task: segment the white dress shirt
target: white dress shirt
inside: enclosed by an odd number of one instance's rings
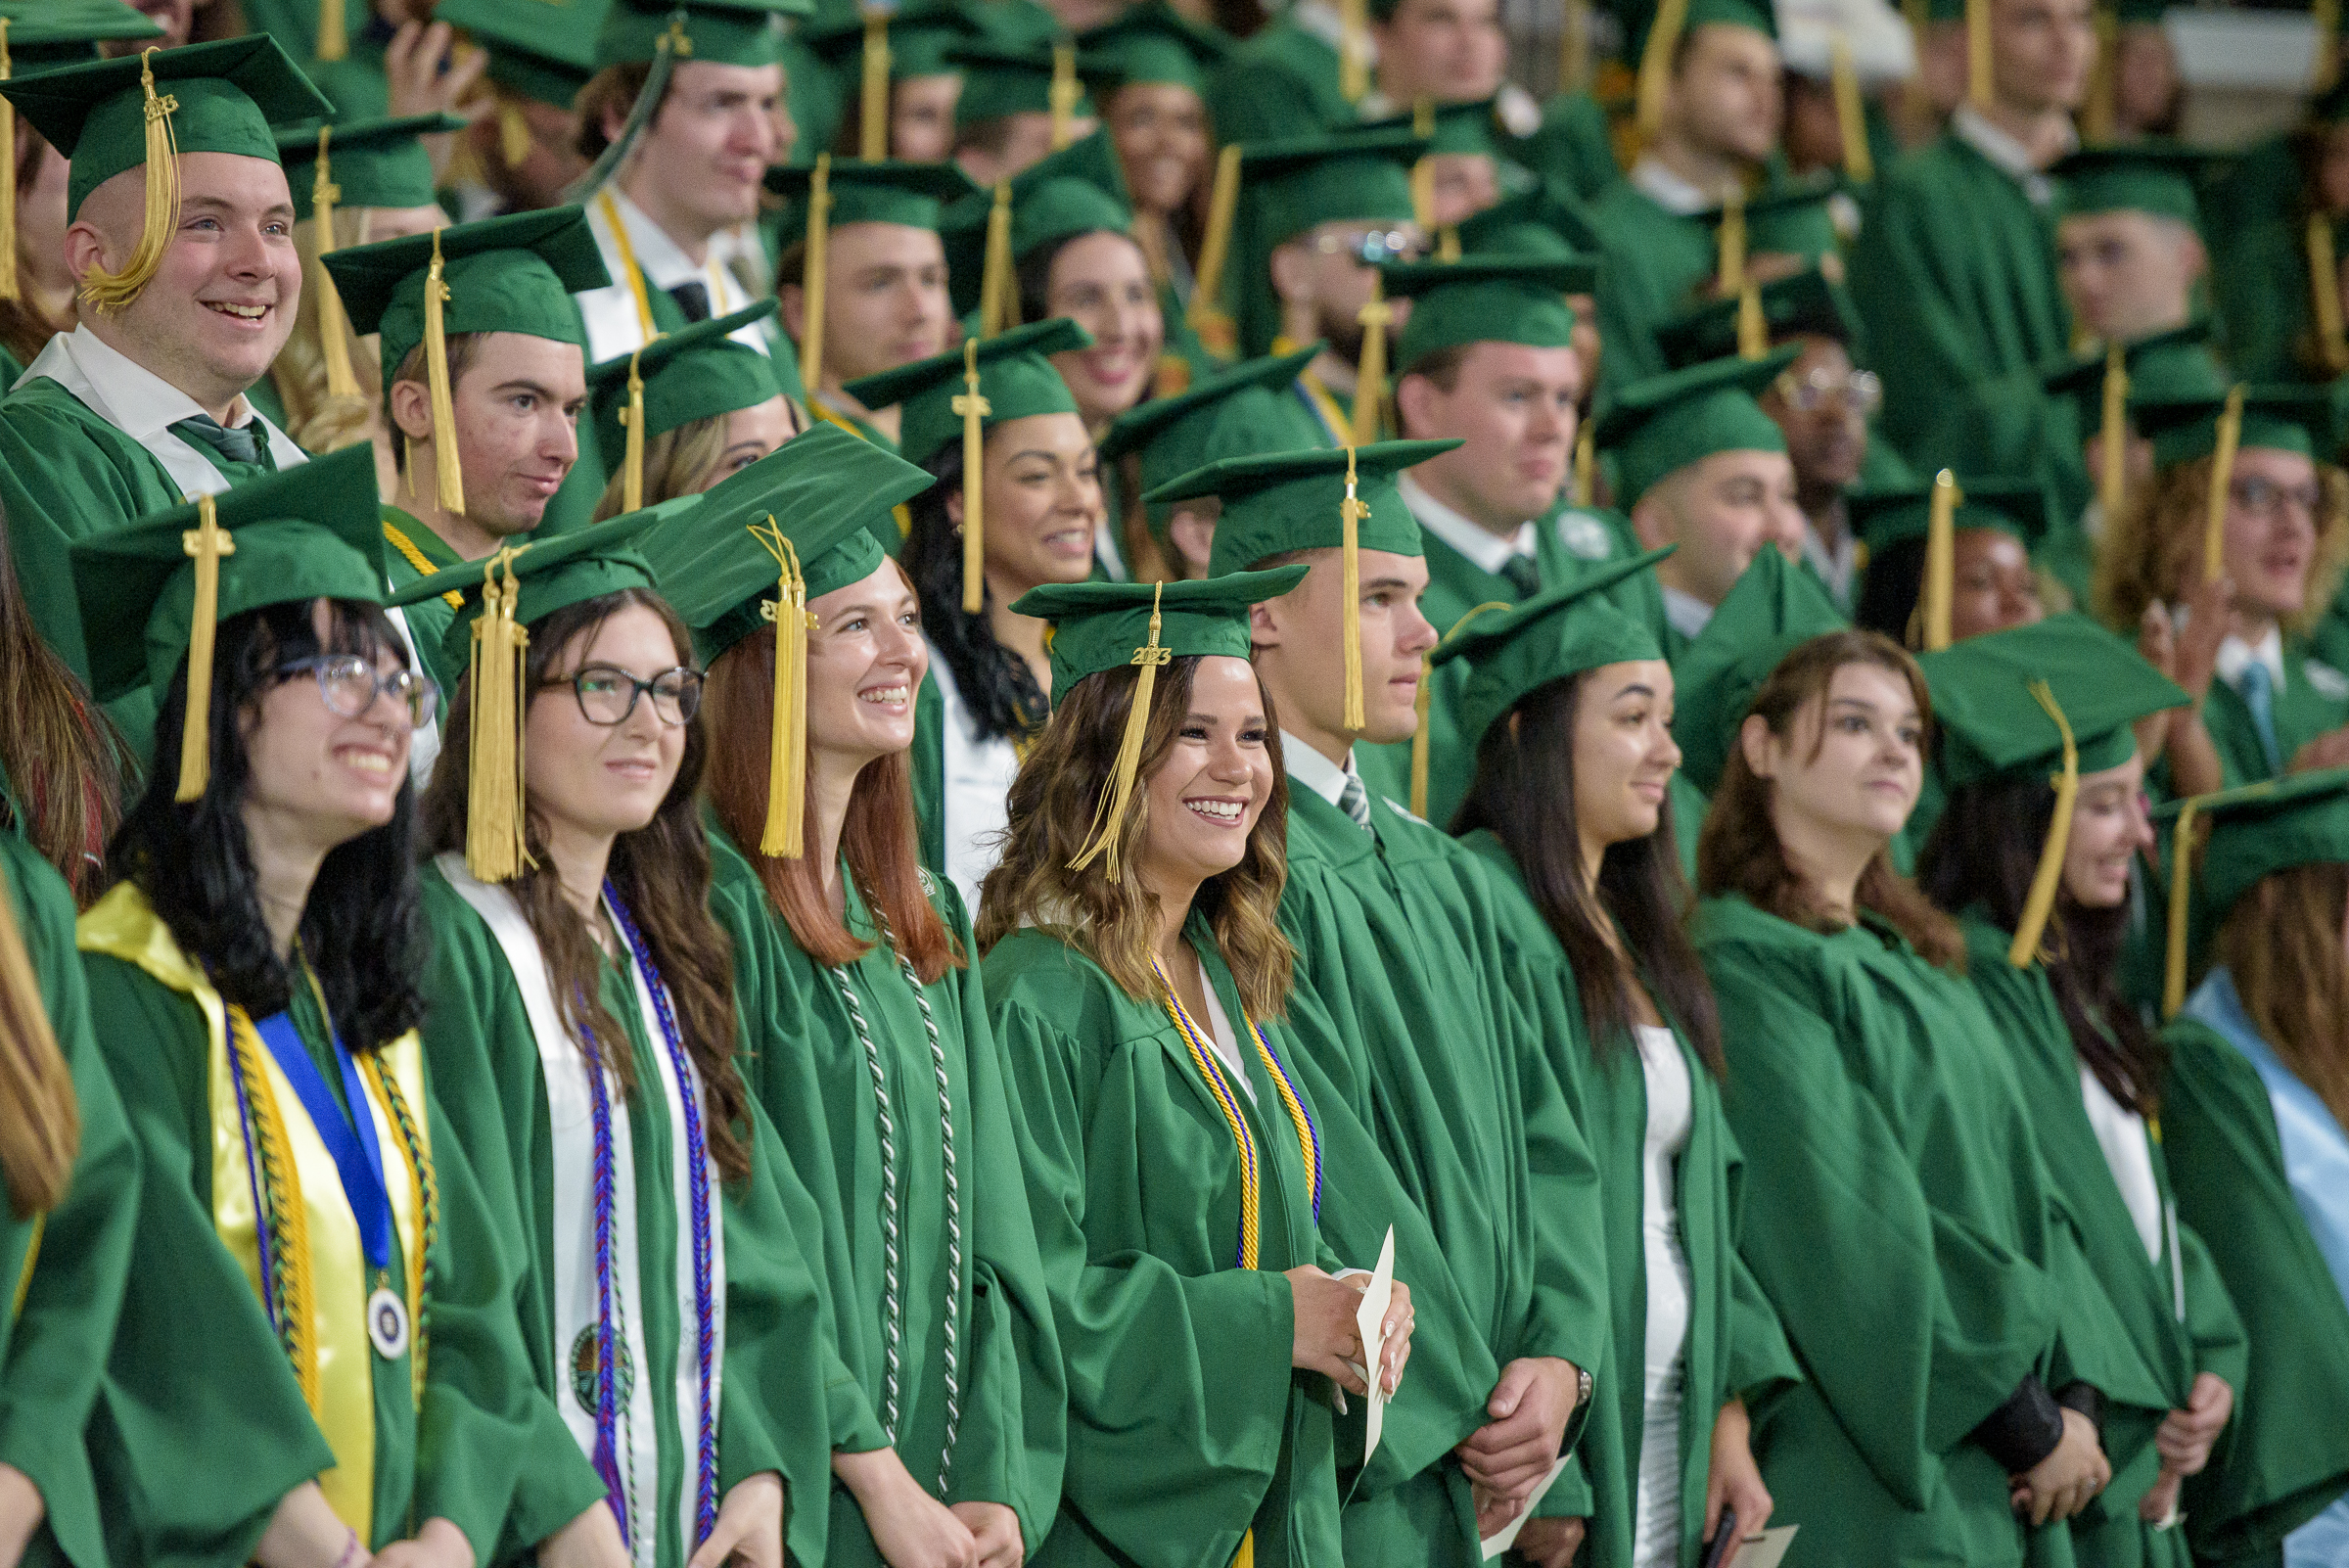
[[[765,261],[760,241],[737,228],[713,237],[705,262],[698,264],[614,182],[585,198],[587,221],[614,284],[575,296],[586,326],[588,363],[600,363],[643,346],[645,336],[614,222],[616,216],[648,292],[667,292],[686,283],[699,282],[707,288],[712,317],[728,314],[754,303],[751,293],[728,261],[738,258],[762,267]],[[770,346],[761,326],[753,323],[731,335],[734,340],[766,353]]]
[[[1652,155],[1644,155],[1636,161],[1627,177],[1632,185],[1668,212],[1691,217],[1720,205],[1720,198],[1675,172]]]
[[[2019,183],[2033,206],[2046,208],[2053,198],[2053,185],[2034,161],[2028,149],[1967,103],[1961,103],[1951,118],[1951,132]],[[2065,142],[2058,152],[2067,153],[2079,147],[2078,135],[2067,126]]]
[[[1290,732],[1282,730],[1282,753],[1285,769],[1293,785],[1301,786],[1317,795],[1330,805],[1337,806],[1350,778],[1359,784],[1359,775],[1355,771],[1351,750],[1344,763],[1333,763],[1314,747]]]
[[[2271,623],[2264,635],[2255,642],[2246,642],[2231,634],[2222,641],[2216,657],[2215,671],[2228,686],[2239,693],[2245,669],[2255,662],[2266,666],[2272,679],[2272,691],[2280,700],[2284,686],[2284,666],[2279,625]]]
[[[1497,535],[1435,497],[1406,474],[1398,477],[1398,487],[1407,508],[1425,530],[1439,538],[1489,575],[1498,576],[1513,557],[1536,558],[1537,538],[1533,521],[1522,522],[1511,536]]]
[[[1665,614],[1669,624],[1681,635],[1692,640],[1701,634],[1715,613],[1715,607],[1681,589],[1665,585],[1662,589]]]

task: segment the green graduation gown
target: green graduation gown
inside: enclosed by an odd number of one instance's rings
[[[1922,475],[1948,465],[1962,473],[2034,471],[2046,399],[2037,383],[2040,371],[2068,353],[2069,317],[2058,287],[2051,214],[2031,201],[2020,182],[1958,135],[1949,134],[1883,172],[1851,263],[1851,292],[1867,333],[1870,359],[1885,379],[1884,434]]]
[[[1670,211],[1627,178],[1612,183],[1589,203],[1591,226],[1600,238],[1604,267],[1597,299],[1598,322],[1605,350],[1601,360],[1599,396],[1672,368],[1656,338],[1659,330],[1690,309],[1700,286],[1715,275],[1718,259],[1714,230],[1700,217]]]
[[[1310,135],[1358,123],[1361,115],[1341,90],[1341,66],[1337,49],[1290,18],[1277,17],[1237,47],[1209,82],[1207,96],[1218,141],[1229,145]]]
[[[2205,1562],[2278,1563],[2283,1538],[2331,1504],[2349,1484],[2349,1310],[2294,1198],[2268,1087],[2239,1050],[2206,1022],[2181,1014],[2161,1034],[2171,1057],[2161,1098],[2163,1143],[2182,1221],[2201,1233],[2248,1331],[2249,1365],[2236,1391],[2236,1410],[2202,1475],[2188,1479],[2184,1497],[2191,1542]]]
[[[1562,180],[1575,195],[1587,201],[1594,200],[1623,176],[1615,158],[1612,130],[1606,111],[1588,89],[1557,93],[1543,107],[1541,124],[1534,134],[1510,145],[1511,156],[1538,174]]]
[[[592,1203],[556,1179],[558,1163],[593,1170],[585,1152],[558,1149],[548,1080],[531,1009],[501,938],[462,890],[463,860],[452,853],[423,868],[423,915],[434,946],[425,1050],[441,1082],[446,1118],[485,1176],[510,1186],[530,1270],[512,1300],[539,1387],[569,1425],[574,1459],[594,1444],[593,1363],[595,1308]],[[754,1102],[743,1133],[753,1166],[748,1177],[720,1186],[723,1356],[715,1421],[717,1498],[756,1473],[780,1472],[787,1490],[786,1548],[804,1568],[823,1562],[825,1509],[808,1503],[830,1488],[823,1367],[837,1364],[828,1312],[787,1209],[788,1162],[764,1114]],[[695,1434],[688,1414],[700,1398],[689,1292],[681,1288],[680,1250],[689,1248],[677,1101],[625,970],[603,963],[599,998],[625,1035],[634,1071],[628,1094],[611,1107],[629,1136],[643,1363],[629,1381],[650,1379],[650,1428],[627,1446],[649,1461],[630,1484],[633,1510],[644,1521],[638,1562],[682,1568],[694,1545]],[[586,1329],[568,1337],[563,1326],[580,1314],[566,1290],[584,1290]],[[590,1145],[589,1122],[565,1119],[563,1136]],[[577,1257],[580,1279],[559,1271],[559,1261]]]
[[[1241,1165],[1232,1130],[1164,1005],[1130,997],[1099,967],[1051,933],[1029,927],[999,941],[983,967],[989,1003],[1031,1140],[1026,1159],[1031,1206],[1053,1298],[1069,1388],[1067,1462],[1058,1522],[1031,1562],[1041,1568],[1128,1563],[1135,1568],[1223,1568],[1249,1534],[1259,1568],[1335,1568],[1342,1555],[1331,1384],[1291,1367],[1295,1321],[1286,1268],[1311,1265],[1336,1271],[1341,1262],[1319,1235],[1299,1137],[1261,1060],[1247,1059],[1248,1092],[1233,1095],[1260,1165],[1258,1268],[1236,1268],[1243,1217]],[[1234,1031],[1244,1030],[1238,994],[1203,916],[1192,915],[1187,935]],[[1296,1041],[1277,1021],[1257,1020],[1284,1064],[1297,1061]],[[1369,1179],[1331,1151],[1324,1168],[1331,1182]],[[1332,1117],[1300,1086],[1319,1127]]]
[[[1559,1357],[1596,1375],[1604,1355],[1607,1293],[1598,1222],[1598,1176],[1536,1029],[1513,1005],[1498,966],[1493,899],[1478,861],[1436,829],[1373,797],[1369,833],[1316,793],[1291,780],[1287,828],[1289,876],[1281,897],[1280,925],[1297,951],[1297,975],[1337,1026],[1333,1035],[1299,1022],[1305,1053],[1365,1128],[1431,1228],[1467,1317],[1448,1329],[1485,1344],[1496,1366],[1523,1358]],[[1477,1561],[1466,1479],[1449,1462],[1396,1493],[1358,1500],[1346,1510],[1348,1563]],[[1456,1391],[1455,1443],[1486,1423],[1491,1382]],[[1565,1435],[1570,1446],[1587,1411],[1578,1410]]]
[[[2069,1536],[2060,1529],[2030,1531],[2010,1510],[2005,1468],[1969,1435],[2034,1373],[2049,1387],[2110,1382],[2110,1332],[2049,1189],[2018,1083],[1986,1014],[1963,981],[1928,965],[1893,931],[1873,921],[1822,936],[1727,896],[1699,903],[1693,933],[1719,1001],[1727,1066],[1725,1111],[1747,1160],[1741,1250],[1784,1326],[1806,1377],[1757,1412],[1754,1447],[1782,1522],[1802,1525],[1788,1563],[2019,1564],[2070,1561]]]
[[[389,585],[395,591],[404,589],[425,576],[465,563],[435,531],[408,513],[387,503],[382,508],[386,546],[385,557]],[[424,670],[436,681],[443,695],[443,710],[465,672],[464,667],[449,668],[441,646],[455,610],[443,597],[404,607],[402,612],[416,644],[414,652]]]
[[[1591,1568],[1631,1568],[1644,1420],[1643,1346],[1647,1312],[1643,1167],[1648,1115],[1645,1080],[1636,1049],[1628,1039],[1594,1052],[1585,1024],[1575,976],[1562,946],[1525,889],[1521,871],[1496,835],[1481,829],[1462,842],[1487,867],[1496,892],[1498,956],[1514,998],[1533,1017],[1596,1163],[1609,1298],[1610,1352],[1579,1452],[1589,1487],[1588,1562]],[[1689,1323],[1682,1376],[1679,1561],[1693,1562],[1702,1541],[1712,1423],[1731,1396],[1756,1404],[1767,1391],[1801,1375],[1773,1311],[1735,1247],[1743,1176],[1741,1152],[1723,1116],[1721,1091],[1682,1038],[1680,1045],[1692,1086],[1689,1136],[1675,1165],[1674,1204],[1688,1273]]]
[[[1969,979],[2009,1048],[2042,1154],[2091,1269],[2123,1324],[2136,1354],[2130,1384],[2101,1388],[2107,1403],[2100,1436],[2115,1475],[2096,1504],[2072,1522],[2075,1547],[2083,1563],[2192,1565],[2183,1530],[2158,1531],[2139,1519],[2138,1502],[2158,1478],[2161,1463],[2152,1439],[2169,1410],[2186,1408],[2197,1372],[2213,1371],[2240,1395],[2247,1355],[2242,1322],[2202,1240],[2193,1229],[2177,1223],[2172,1187],[2156,1121],[2144,1140],[2167,1223],[2160,1260],[2150,1260],[2085,1108],[2080,1060],[2044,967],[2016,969],[2006,959],[2011,934],[1979,917],[1965,918]]]
[[[126,1525],[126,1539],[186,1533],[214,1533],[210,1561],[243,1560],[286,1490],[319,1472],[330,1501],[369,1545],[378,1548],[438,1516],[458,1526],[483,1564],[508,1559],[591,1504],[601,1489],[568,1447],[559,1417],[532,1386],[510,1304],[515,1280],[505,1228],[470,1167],[471,1148],[428,1088],[425,1132],[438,1204],[424,1337],[426,1375],[416,1400],[413,1326],[407,1353],[390,1360],[369,1347],[365,1324],[326,1316],[339,1298],[356,1317],[377,1275],[351,1241],[341,1252],[355,1278],[335,1280],[316,1267],[335,1254],[329,1205],[349,1211],[330,1161],[303,1156],[302,1140],[314,1137],[303,1104],[280,1081],[271,1091],[299,1182],[310,1249],[300,1267],[318,1303],[315,1350],[321,1400],[314,1416],[251,1281],[253,1219],[237,1084],[221,1082],[221,1004],[135,887],[119,883],[78,925],[97,1036],[140,1144],[150,1186],[174,1186],[213,1220],[166,1253],[138,1252],[140,1269],[170,1280],[171,1315],[150,1324],[127,1303],[115,1361],[171,1360],[204,1342],[204,1376],[218,1385],[200,1444],[222,1457],[198,1486],[162,1487],[133,1471],[128,1490],[162,1516]],[[394,1215],[386,1276],[401,1282],[421,1222],[392,1114],[369,1089]],[[342,1112],[348,1114],[327,1022],[310,986],[297,983],[288,1017]],[[179,1313],[213,1280],[244,1322],[225,1342],[194,1337]],[[414,1039],[380,1046],[393,1081],[431,1079]],[[357,1411],[334,1396],[365,1387],[372,1408]],[[141,1412],[117,1408],[115,1425],[128,1436]],[[363,1358],[363,1379],[338,1360]],[[235,1512],[215,1492],[241,1499]]]
[[[922,990],[925,1012],[845,866],[849,929],[874,948],[839,971],[819,965],[794,941],[750,863],[714,831],[714,909],[734,940],[738,1005],[744,1020],[743,1072],[820,1215],[821,1268],[850,1382],[831,1394],[832,1448],[859,1452],[883,1446],[889,1382],[895,1377],[900,1408],[895,1446],[914,1478],[946,1502],[998,1502],[1018,1512],[1029,1551],[1035,1551],[1057,1512],[1066,1399],[1050,1302],[1028,1207],[1017,1114],[975,967],[952,968]],[[948,1078],[962,1268],[950,1322],[958,1420],[944,1490],[938,1479],[946,1453],[948,1218],[933,1025]],[[881,1563],[857,1501],[836,1479],[830,1495],[829,1564]],[[882,1114],[891,1124],[901,1337],[889,1369]],[[932,878],[931,898],[961,954],[973,948],[968,919],[950,884]],[[870,1059],[840,989],[851,988],[877,1055]],[[876,1102],[876,1072],[888,1098]]]
[[[63,881],[23,840],[0,832],[0,896],[12,898],[15,918],[56,1042],[71,1077],[79,1138],[68,1182],[55,1205],[43,1215],[19,1216],[12,1202],[0,1209],[0,1462],[25,1473],[41,1496],[45,1517],[28,1544],[28,1560],[104,1568],[108,1560],[97,1483],[83,1441],[120,1314],[139,1212],[140,1166],[119,1100],[97,1053],[84,980],[74,946],[74,908]]]

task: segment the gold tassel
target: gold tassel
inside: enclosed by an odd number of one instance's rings
[[[134,300],[154,275],[175,229],[181,196],[175,138],[168,118],[178,108],[175,96],[156,94],[152,67],[153,48],[142,51],[141,83],[144,96],[144,156],[147,180],[141,236],[132,254],[120,270],[111,273],[93,269],[79,285],[82,300],[104,314],[116,314]]]
[[[501,98],[496,106],[500,159],[508,169],[518,169],[528,161],[534,144],[534,139],[523,108],[510,100]]]
[[[2218,421],[2207,512],[2204,560],[2204,581],[2215,581],[2224,576],[2225,529],[2233,470],[2239,439],[2245,390],[2241,383],[2232,388]]]
[[[2172,875],[2166,934],[2162,1016],[2165,1021],[2174,1018],[2184,1006],[2187,972],[2194,840],[2198,814],[2210,796],[2192,797],[2183,803],[2174,831]]]
[[[2126,500],[2126,407],[2130,385],[2124,349],[2117,341],[2107,347],[2107,361],[2102,392],[2102,425],[2099,440],[2098,503],[2104,523],[2109,527],[2120,515]]]
[[[988,224],[981,290],[981,340],[990,339],[1009,327],[1018,325],[1017,287],[1011,242],[1012,204],[1009,181],[998,181],[993,188],[993,202]]]
[[[1341,505],[1344,614],[1343,619],[1343,649],[1345,680],[1343,725],[1352,734],[1366,728],[1359,610],[1359,524],[1369,516],[1369,506],[1359,498],[1357,487],[1356,447],[1348,445],[1345,492]]]
[[[1338,0],[1340,26],[1340,92],[1349,104],[1359,104],[1369,90],[1368,30],[1365,0]]]
[[[774,557],[778,571],[777,598],[762,606],[762,615],[776,626],[767,807],[760,847],[760,854],[795,859],[804,855],[806,736],[807,635],[814,623],[806,611],[806,585],[795,547],[770,512],[762,527],[753,526],[748,530]]]
[[[2340,0],[2312,0],[2311,15],[2317,33],[2317,51],[2311,84],[2311,94],[2328,92],[2338,81],[2340,45]]]
[[[1221,287],[1235,219],[1241,170],[1242,147],[1234,144],[1224,146],[1219,154],[1188,319],[1204,346],[1221,358],[1229,359],[1236,352],[1236,328],[1233,319],[1221,305]]]
[[[1411,743],[1408,801],[1412,814],[1423,819],[1427,817],[1432,743],[1429,722],[1433,670],[1431,659],[1423,654],[1414,703],[1415,724]]]
[[[2336,251],[2329,214],[2320,211],[2309,214],[2305,234],[2317,349],[2327,371],[2335,376],[2349,370],[2349,336],[2345,336]]]
[[[1921,647],[1924,652],[1937,652],[1950,647],[1954,574],[1955,512],[1962,497],[1951,471],[1945,468],[1938,473],[1933,483],[1928,518],[1927,545],[1918,604],[1922,621]]]
[[[1839,28],[1830,38],[1830,77],[1844,156],[1843,160],[1846,176],[1856,184],[1871,184],[1874,172],[1871,150],[1868,142],[1863,97],[1848,38]]]
[[[484,883],[501,883],[519,874],[527,860],[522,745],[522,687],[529,637],[517,619],[520,585],[513,564],[521,550],[509,546],[494,553],[485,564],[482,609],[473,628],[471,680],[472,714],[469,741],[469,802],[465,857],[469,872]]]
[[[424,340],[436,454],[438,503],[443,512],[461,517],[466,514],[444,326],[444,307],[450,294],[443,280],[444,264],[440,249],[440,228],[433,230],[433,251],[424,293],[425,320]]]
[[[1052,78],[1049,88],[1049,102],[1051,118],[1050,149],[1055,152],[1063,150],[1074,141],[1075,111],[1082,93],[1076,72],[1076,50],[1074,44],[1064,42],[1053,45]]]
[[[176,802],[184,804],[201,800],[209,785],[209,711],[213,657],[218,617],[219,562],[236,551],[235,538],[218,525],[214,496],[208,493],[197,496],[198,528],[182,533],[184,552],[195,560],[196,584],[189,644],[185,709]]]
[[[643,386],[639,366],[642,350],[641,346],[630,354],[626,388],[627,399],[621,418],[625,429],[622,471],[623,488],[623,512],[634,512],[643,506],[643,485],[645,432]]]
[[[1589,0],[1564,0],[1561,29],[1558,84],[1562,92],[1580,91],[1587,87],[1589,74],[1590,11]]]
[[[1409,177],[1409,188],[1414,222],[1424,234],[1434,234],[1437,228],[1434,201],[1434,167],[1429,157],[1423,156],[1413,163]]]
[[[357,398],[361,396],[349,350],[349,334],[339,293],[331,274],[323,264],[324,258],[339,248],[334,221],[340,191],[332,178],[329,149],[332,125],[320,127],[312,192],[315,254],[317,264],[309,286],[319,291],[316,296],[322,353],[330,398]]]
[[[1572,480],[1574,505],[1584,507],[1594,505],[1596,477],[1595,464],[1595,421],[1586,416],[1580,421],[1575,450]]]
[[[810,178],[803,282],[804,301],[803,345],[801,354],[804,385],[812,391],[823,385],[829,209],[833,202],[828,189],[831,154],[819,153]]]
[[[338,62],[347,58],[348,46],[345,0],[318,0],[318,25],[314,59],[320,62]]]
[[[1462,247],[1457,224],[1446,223],[1438,230],[1436,260],[1445,263],[1455,263],[1462,258]]]
[[[1739,294],[1746,285],[1747,234],[1744,194],[1741,188],[1733,188],[1725,198],[1717,245],[1718,289],[1723,298]]]
[[[1650,145],[1661,132],[1670,85],[1673,56],[1687,14],[1687,0],[1660,0],[1636,69],[1635,123],[1639,144]]]
[[[1903,87],[1904,109],[1910,119],[1921,123],[1934,112],[1924,80],[1923,64],[1924,43],[1930,23],[1929,0],[1902,0],[1901,8],[1915,46],[1912,69]]]
[[[1769,331],[1759,297],[1759,287],[1749,279],[1738,292],[1736,331],[1739,357],[1751,361],[1767,358],[1770,351]]]
[[[17,213],[15,173],[17,159],[16,120],[13,105],[0,97],[0,300],[17,301],[22,298],[18,273],[17,251]],[[6,41],[10,19],[0,15],[0,82],[13,78],[13,66]]]
[[[859,158],[870,162],[888,159],[891,110],[891,57],[888,35],[889,8],[869,5],[863,15],[864,38],[861,84]]]
[[[2053,816],[2007,956],[2011,967],[2024,968],[2038,960],[2043,937],[2059,890],[2079,787],[2078,750],[2074,733],[2049,683],[2043,679],[2030,682],[2028,691],[2056,724],[2061,740],[2062,767],[2053,783],[2056,794]]]
[[[1993,78],[1994,62],[1989,0],[1965,0],[1965,23],[1967,35],[1968,86],[1969,101],[1978,112],[1989,113],[1995,102]]]
[[[1387,332],[1394,319],[1393,306],[1384,300],[1382,281],[1373,274],[1370,300],[1359,311],[1359,318],[1364,329],[1352,420],[1355,442],[1365,445],[1379,439],[1382,413],[1387,392]]]
[[[984,537],[983,493],[984,441],[982,419],[992,409],[981,392],[981,378],[976,359],[978,342],[966,339],[964,346],[966,392],[953,397],[949,409],[963,420],[963,610],[974,615],[984,608]]]
[[[2114,140],[2117,124],[2117,59],[2119,24],[2116,10],[2099,4],[2092,12],[2092,23],[2096,40],[2096,51],[2081,115],[2081,139],[2090,146],[2101,146]]]
[[[1160,645],[1161,617],[1160,606],[1164,582],[1155,584],[1146,645],[1136,649],[1130,663],[1140,669],[1112,774],[1103,791],[1085,847],[1069,862],[1069,870],[1080,870],[1097,856],[1103,857],[1107,879],[1113,884],[1121,883],[1123,867],[1118,840],[1133,790],[1146,733],[1158,668],[1171,663],[1172,651]]]

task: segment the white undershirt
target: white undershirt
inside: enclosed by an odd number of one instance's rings
[[[1665,585],[1662,594],[1667,621],[1676,631],[1692,640],[1702,633],[1715,612],[1715,607],[1681,589]]]
[[[1254,1103],[1256,1094],[1234,1033],[1214,987],[1201,962],[1198,966],[1201,990],[1205,999],[1206,1017],[1196,1020],[1206,1032],[1219,1059],[1228,1075]]]
[[[2284,669],[2280,627],[2272,623],[2257,642],[2246,642],[2231,634],[2223,640],[2216,658],[2215,672],[2221,680],[2239,693],[2245,669],[2255,661],[2267,666],[2272,681],[2271,691],[2280,697],[2284,687]]]
[[[974,716],[961,698],[946,661],[932,644],[929,668],[943,697],[941,805],[945,870],[970,908],[978,907],[981,884],[999,858],[1001,837],[1008,824],[1007,794],[1019,768],[1018,750],[1008,738],[974,739]]]
[[[1679,1234],[1676,1199],[1676,1163],[1686,1147],[1692,1124],[1692,1082],[1674,1034],[1664,1027],[1641,1025],[1635,1029],[1648,1108],[1642,1161],[1642,1222],[1645,1283],[1644,1415],[1635,1510],[1634,1568],[1669,1568],[1679,1560],[1681,1542],[1681,1424],[1683,1371],[1691,1311],[1691,1276]]]
[[[2089,1121],[2149,1259],[2157,1265],[2163,1253],[2163,1206],[2151,1163],[2146,1123],[2141,1115],[2121,1105],[2096,1076],[2083,1064],[2081,1070],[2082,1093]]]

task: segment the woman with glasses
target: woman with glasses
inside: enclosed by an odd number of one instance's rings
[[[2133,405],[2133,421],[2152,444],[2155,476],[2111,527],[2098,559],[2096,613],[2114,630],[2174,649],[2165,668],[2195,701],[2174,717],[2162,784],[2175,795],[2199,793],[2349,761],[2349,677],[2311,641],[2326,624],[2349,552],[2349,477],[2331,463],[2335,419],[2325,390],[2251,389],[2232,415],[2230,398],[2190,397]],[[2233,450],[2224,489],[2213,492],[2221,446]]]
[[[150,685],[161,700],[148,785],[110,849],[115,884],[79,923],[96,1036],[128,1113],[147,1175],[129,1294],[88,1442],[116,1560],[352,1564],[379,1550],[411,1564],[470,1568],[519,1545],[559,1562],[601,1493],[535,1383],[512,1308],[514,1212],[497,1180],[477,1181],[471,1148],[439,1110],[481,1084],[431,1074],[414,1029],[425,1011],[407,750],[435,701],[381,607],[385,573],[370,452],[362,445],[81,543],[73,560],[100,695]]]
[[[737,1007],[729,939],[710,912],[711,855],[696,796],[710,756],[690,637],[631,545],[665,514],[635,513],[425,578],[401,595],[466,594],[448,636],[452,657],[472,663],[450,705],[450,737],[423,799],[423,919],[434,948],[425,1050],[442,1077],[477,1089],[447,1106],[452,1128],[485,1176],[511,1185],[520,1221],[512,1245],[531,1266],[513,1301],[540,1386],[597,1477],[600,1562],[622,1552],[640,1568],[686,1568],[686,1563],[823,1561],[825,1510],[784,1503],[824,1495],[831,1329],[786,1203],[806,1203],[737,1065],[737,1052],[787,1048],[784,1039],[746,1035]]]

